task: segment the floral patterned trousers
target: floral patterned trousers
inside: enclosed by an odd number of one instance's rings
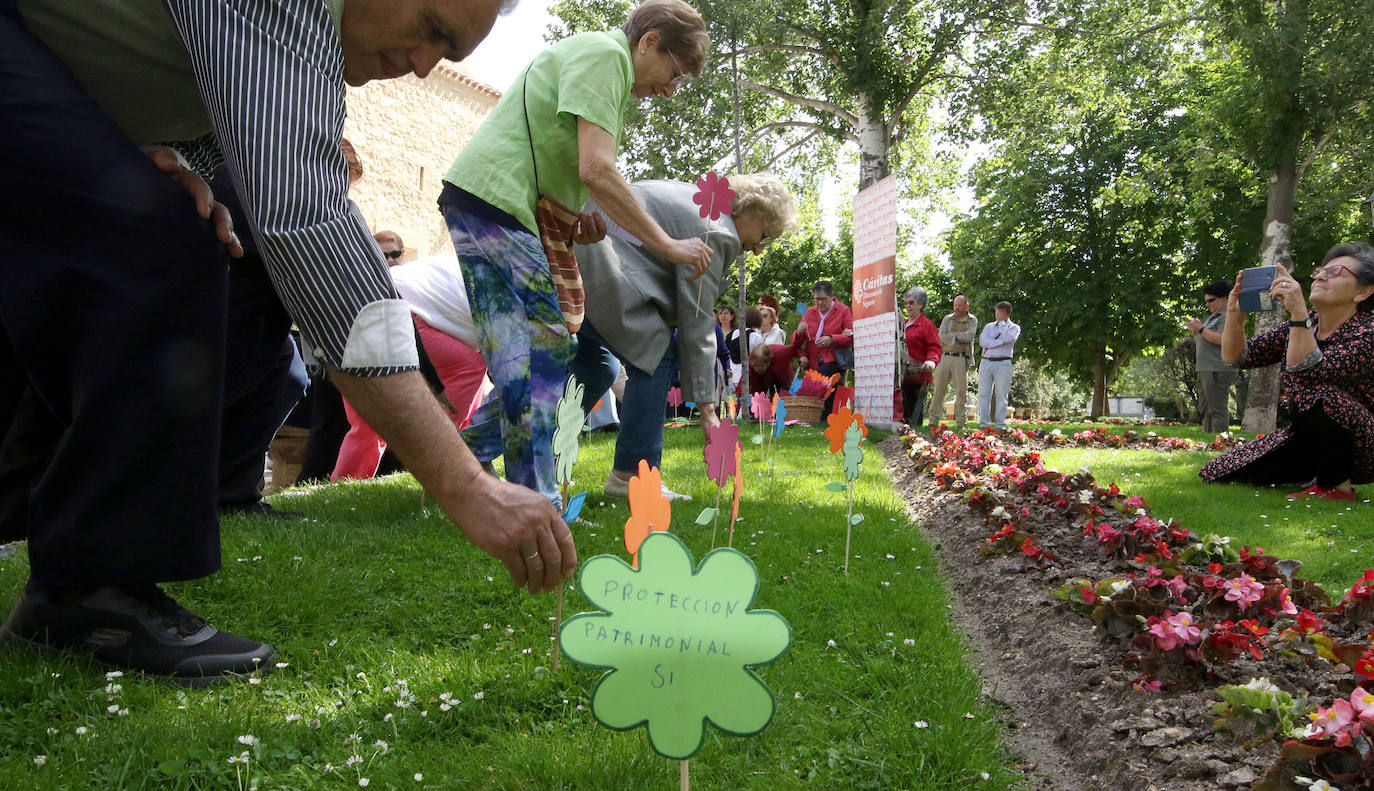
[[[478,346],[494,388],[488,400],[477,410],[463,438],[480,461],[487,462],[504,452],[506,479],[540,492],[560,507],[553,450],[557,403],[562,394],[572,352],[571,339],[562,315],[545,254],[538,237],[525,229],[516,230],[445,204],[441,206],[461,268],[478,334]]]

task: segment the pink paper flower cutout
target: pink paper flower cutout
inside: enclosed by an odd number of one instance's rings
[[[719,486],[724,487],[735,473],[735,449],[738,444],[739,425],[731,423],[722,423],[708,430],[708,441],[702,452],[708,469],[708,477]]]
[[[763,392],[757,392],[752,395],[750,404],[751,406],[751,413],[757,420],[764,421],[769,420],[772,416],[772,410],[773,404],[771,399]]]
[[[677,387],[673,387],[669,389],[667,396],[667,402],[669,406],[675,407],[679,407],[683,405],[683,401],[681,389]]]
[[[727,178],[718,176],[714,171],[710,171],[705,176],[697,181],[698,191],[693,197],[693,202],[700,206],[700,215],[703,219],[708,218],[713,221],[718,220],[722,214],[732,214],[735,192],[731,189]]]

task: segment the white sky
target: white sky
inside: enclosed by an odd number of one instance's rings
[[[504,92],[532,58],[547,46],[543,37],[552,19],[548,11],[549,0],[522,0],[512,13],[498,17],[491,33],[464,62],[471,77]]]

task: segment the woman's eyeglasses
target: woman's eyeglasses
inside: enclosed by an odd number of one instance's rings
[[[1314,279],[1319,276],[1329,279],[1339,277],[1342,271],[1349,272],[1352,277],[1356,277],[1356,273],[1347,266],[1336,262],[1332,262],[1322,266],[1315,268],[1313,274]]]
[[[690,77],[681,66],[675,56],[669,50],[668,54],[674,66],[674,75],[669,83],[674,86],[680,86],[686,82]]]

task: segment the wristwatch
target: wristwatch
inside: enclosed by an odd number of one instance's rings
[[[1302,320],[1297,320],[1295,319],[1288,321],[1288,326],[1294,328],[1301,328],[1312,329],[1316,323],[1315,319],[1310,316]]]

